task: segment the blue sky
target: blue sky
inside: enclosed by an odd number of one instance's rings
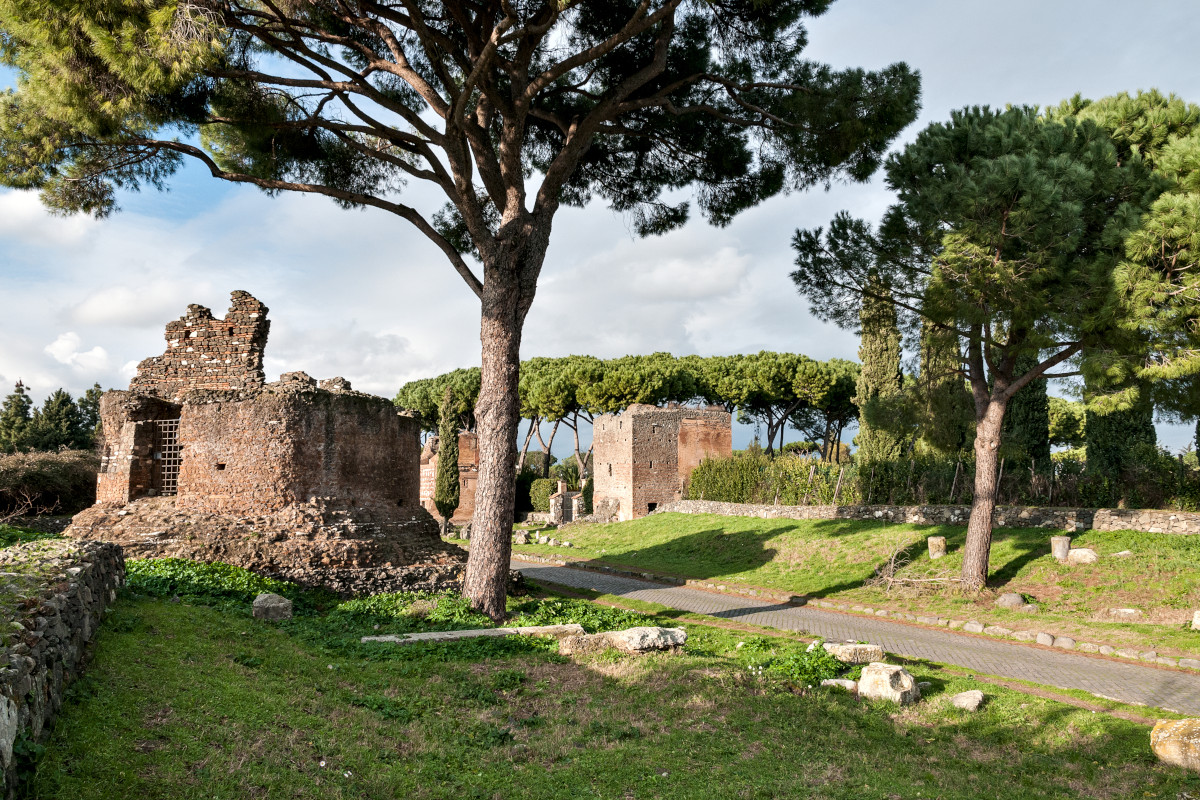
[[[478,305],[438,252],[405,223],[378,211],[342,211],[320,197],[267,197],[256,189],[219,183],[191,165],[175,176],[170,193],[149,192],[122,197],[122,212],[105,221],[50,216],[29,194],[0,191],[0,388],[21,377],[39,398],[61,385],[77,393],[93,383],[123,388],[138,360],[163,351],[162,327],[196,301],[223,313],[233,289],[250,290],[271,308],[272,334],[267,350],[268,379],[297,368],[321,378],[344,374],[359,388],[390,396],[403,381],[478,362]],[[787,349],[817,358],[856,357],[857,338],[813,318],[789,281],[793,229],[824,224],[841,208],[873,220],[890,202],[879,179],[869,183],[774,199],[717,230],[697,219],[682,230],[653,240],[634,240],[624,219],[599,205],[560,212],[535,306],[527,321],[523,356],[592,353],[602,357],[660,350],[701,355]],[[810,57],[839,66],[879,67],[903,59],[923,75],[923,112],[900,139],[908,142],[922,126],[966,105],[1053,104],[1078,92],[1090,97],[1154,87],[1200,103],[1200,5],[1184,2],[954,2],[838,0],[827,15],[810,23]],[[1175,449],[1191,441],[1191,427],[1162,425],[1159,441]],[[406,200],[431,211],[442,204],[435,195],[417,188]],[[734,443],[743,447],[753,431],[740,427]]]

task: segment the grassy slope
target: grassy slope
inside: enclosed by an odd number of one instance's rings
[[[548,797],[661,798],[759,797],[883,798],[1070,797],[1175,797],[1195,779],[1156,763],[1149,752],[1147,726],[984,685],[991,702],[974,716],[948,707],[948,696],[977,684],[924,664],[910,669],[935,685],[920,705],[902,710],[823,691],[794,695],[749,677],[746,654],[791,643],[750,639],[750,647],[736,648],[748,635],[693,626],[683,656],[600,657],[578,665],[524,642],[367,649],[349,643],[364,630],[323,630],[318,621],[300,619],[277,627],[249,619],[245,606],[208,607],[124,597],[102,629],[93,664],[65,707],[27,795],[40,798],[171,798],[544,798]]]
[[[994,607],[994,592],[970,599],[947,591],[902,597],[862,585],[897,547],[905,547],[913,560],[908,573],[918,576],[940,572],[958,575],[966,528],[954,526],[917,526],[855,521],[799,521],[701,515],[661,514],[626,523],[574,527],[560,534],[575,546],[569,550],[534,545],[514,547],[515,551],[590,560],[700,579],[716,579],[818,597],[967,619],[978,618],[1017,629],[1048,629],[1086,640],[1180,653],[1200,653],[1200,635],[1182,625],[1200,605],[1200,537],[1126,532],[1084,532],[1073,537],[1073,546],[1094,548],[1102,557],[1098,564],[1086,566],[1062,566],[1050,556],[1048,530],[1003,528],[995,530],[991,558],[991,587],[997,591],[1021,591],[1042,607],[1037,617]],[[1111,623],[1101,619],[1107,608],[1160,609],[1156,625]],[[929,535],[947,536],[949,556],[930,563],[924,544]],[[1108,557],[1126,549],[1135,553],[1130,559]]]

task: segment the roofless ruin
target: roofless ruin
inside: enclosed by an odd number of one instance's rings
[[[302,372],[285,373],[277,383],[265,383],[262,359],[269,329],[266,306],[244,291],[235,291],[228,315],[218,320],[204,306],[190,305],[186,315],[166,326],[166,354],[142,361],[128,391],[110,391],[100,400],[104,445],[96,505],[76,516],[67,535],[121,543],[130,557],[176,557],[227,562],[308,585],[324,586],[344,594],[446,588],[459,583],[466,553],[440,540],[436,522],[419,504],[420,466],[419,426],[414,419],[399,414],[389,400],[355,391],[341,377],[318,382]]]

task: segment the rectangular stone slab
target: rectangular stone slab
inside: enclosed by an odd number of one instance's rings
[[[417,642],[440,641],[453,641],[471,638],[516,635],[544,635],[559,638],[574,635],[581,635],[586,633],[580,624],[568,624],[487,629],[430,632],[399,635],[365,636],[361,638],[361,642],[378,642],[394,644],[405,644]]]

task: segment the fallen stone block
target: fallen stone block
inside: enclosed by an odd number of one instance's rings
[[[407,644],[419,642],[442,642],[484,637],[499,637],[513,635],[540,635],[560,638],[585,634],[581,625],[573,624],[539,626],[525,626],[506,628],[476,629],[453,631],[443,631],[396,635],[364,636],[359,640],[364,643],[373,642],[396,644]]]
[[[1200,719],[1186,719],[1177,721],[1160,720],[1151,731],[1151,749],[1159,760],[1165,763],[1191,770],[1200,771]]]
[[[1068,551],[1067,558],[1067,562],[1071,564],[1080,565],[1096,563],[1100,559],[1097,552],[1089,548],[1074,548]]]
[[[641,653],[666,650],[675,651],[681,648],[686,642],[687,634],[683,628],[668,628],[652,626],[640,626],[621,631],[614,631],[591,634],[572,635],[562,639],[559,644],[559,653],[563,655],[580,654],[600,651],[612,648],[629,653]]]
[[[252,614],[254,618],[269,621],[278,621],[290,619],[293,615],[293,605],[290,600],[274,593],[262,593],[255,598],[252,605]]]
[[[970,690],[958,694],[951,698],[951,702],[953,706],[959,709],[972,712],[977,711],[982,705],[984,701],[984,694],[979,690]]]
[[[825,643],[824,648],[839,661],[849,664],[866,664],[883,660],[884,652],[881,646],[868,644],[848,643],[843,644],[835,643]]]
[[[1184,668],[1195,670],[1200,670],[1200,660],[1188,658],[1181,658],[1178,662],[1178,666]]]
[[[1111,608],[1107,610],[1107,614],[1110,618],[1121,621],[1136,621],[1144,617],[1143,611],[1133,608]]]
[[[1026,642],[1034,641],[1037,636],[1036,632],[1025,630],[1014,631],[1011,637],[1019,641]]]
[[[1053,646],[1057,648],[1074,650],[1076,646],[1076,641],[1072,637],[1060,636],[1054,638]]]
[[[1052,646],[1054,643],[1054,636],[1050,634],[1042,632],[1036,634],[1035,640],[1037,644],[1045,646]]]
[[[1013,632],[1012,630],[1005,627],[992,625],[985,627],[983,632],[987,635],[1001,637],[1010,636]]]
[[[1018,608],[1017,610],[1024,613],[1039,613],[1039,606],[1031,603],[1027,603]]]
[[[962,627],[962,631],[970,633],[981,633],[984,631],[985,627],[982,622],[974,621],[967,621]]]
[[[1004,608],[1018,608],[1025,605],[1025,601],[1021,594],[1010,592],[1000,595],[995,602],[996,606]]]
[[[911,674],[903,667],[881,663],[871,663],[863,668],[858,685],[858,696],[870,699],[891,701],[903,705],[911,704],[920,699],[921,691]]]
[[[1082,652],[1091,653],[1098,653],[1101,647],[1093,643],[1085,642],[1081,642],[1077,644],[1077,649]]]

